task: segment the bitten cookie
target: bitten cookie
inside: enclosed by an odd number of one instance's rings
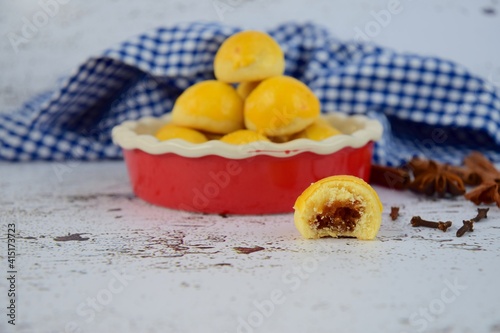
[[[337,237],[341,236],[354,237],[363,240],[370,240],[375,238],[381,225],[383,206],[375,190],[363,180],[354,176],[342,175],[328,177],[311,184],[297,199],[294,206],[295,211],[294,216],[295,225],[304,238],[314,239],[324,237]]]

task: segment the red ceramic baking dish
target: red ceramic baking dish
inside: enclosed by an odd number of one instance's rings
[[[114,142],[122,148],[132,186],[136,195],[146,201],[156,205],[188,211],[208,213],[255,214],[283,213],[293,211],[293,204],[302,191],[315,181],[332,175],[349,174],[368,180],[370,171],[373,146],[373,142],[381,138],[382,126],[377,121],[361,116],[347,116],[338,112],[323,116],[344,134],[331,137],[319,142],[306,139],[299,139],[284,143],[258,142],[239,146],[213,140],[200,144],[195,144],[180,140],[158,141],[153,134],[170,119],[169,115],[159,118],[146,117],[136,121],[127,121],[114,128],[112,134]]]

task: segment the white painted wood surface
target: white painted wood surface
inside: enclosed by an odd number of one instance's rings
[[[500,209],[492,206],[487,219],[477,223],[475,231],[460,238],[454,237],[461,220],[475,216],[476,206],[462,199],[434,201],[408,193],[376,188],[385,206],[384,220],[377,239],[373,241],[342,239],[303,240],[294,227],[292,214],[264,216],[227,216],[193,214],[152,206],[133,196],[123,162],[65,164],[65,173],[59,173],[62,165],[47,163],[23,164],[0,164],[0,213],[4,240],[7,223],[16,223],[18,255],[18,312],[15,330],[7,326],[5,316],[0,323],[0,332],[367,332],[500,332],[500,288],[498,284],[500,273]],[[446,234],[438,230],[410,227],[409,220],[415,214],[431,219],[453,221],[453,226]],[[78,233],[87,241],[55,241],[57,237]],[[388,213],[392,205],[401,206],[401,217],[395,221],[390,220]],[[264,247],[252,254],[240,254],[234,247]],[[5,245],[0,257],[5,268]],[[2,304],[7,298],[2,291]],[[2,290],[7,283],[1,279]]]

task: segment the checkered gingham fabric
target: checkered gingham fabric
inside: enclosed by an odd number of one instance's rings
[[[460,65],[439,58],[397,53],[389,49],[376,46],[371,43],[339,40],[317,25],[285,23],[269,32],[283,48],[286,59],[286,73],[306,83],[320,99],[323,112],[340,111],[350,114],[366,114],[381,121],[385,130],[382,140],[375,145],[374,163],[389,165],[399,165],[413,156],[422,156],[458,165],[471,150],[480,150],[495,162],[500,162],[500,91],[494,84],[472,74]],[[112,143],[110,132],[114,126],[126,120],[134,120],[146,116],[160,116],[170,111],[175,100],[183,90],[196,82],[213,78],[213,58],[220,44],[239,29],[216,23],[189,23],[156,30],[131,39],[83,63],[53,91],[40,95],[26,103],[17,113],[0,114],[0,160],[22,161],[31,160],[92,160],[118,158],[122,156],[119,148]]]

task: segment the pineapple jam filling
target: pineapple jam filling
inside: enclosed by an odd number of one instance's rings
[[[326,229],[339,233],[352,232],[356,227],[357,223],[361,217],[363,212],[363,208],[359,201],[352,202],[336,202],[325,206],[322,212],[316,215],[311,223],[317,230]]]

